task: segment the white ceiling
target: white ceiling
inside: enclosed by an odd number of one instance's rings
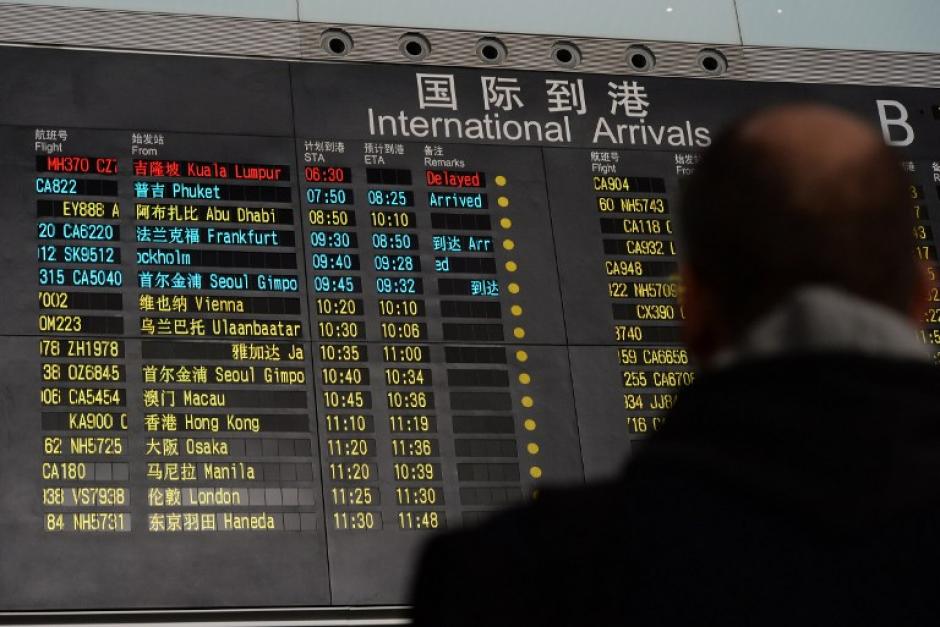
[[[940,0],[475,0],[471,1],[417,0],[0,0],[0,3],[40,4],[124,10],[221,15],[272,19],[511,32],[675,41],[846,49],[940,52]]]

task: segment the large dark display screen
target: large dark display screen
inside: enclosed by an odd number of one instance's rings
[[[677,389],[695,380],[695,368],[680,341],[674,213],[682,181],[725,123],[755,107],[811,98],[851,108],[883,128],[887,140],[903,147],[912,177],[911,204],[918,218],[911,245],[922,258],[935,259],[934,222],[940,209],[940,93],[927,90],[422,67],[225,60],[9,48],[0,56],[0,610],[379,605],[405,603],[415,557],[430,535],[469,524],[548,488],[609,476],[665,421]],[[940,346],[940,299],[934,286],[924,342]]]

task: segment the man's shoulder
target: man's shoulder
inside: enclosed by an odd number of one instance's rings
[[[832,438],[852,437],[883,430],[871,428],[890,415],[895,428],[934,422],[940,417],[940,371],[928,360],[898,359],[843,352],[821,352],[784,355],[739,362],[728,367],[703,372],[692,385],[680,391],[663,433],[665,441],[679,439],[721,448],[747,439],[751,444],[793,437],[804,443],[812,439],[828,441],[820,430],[830,430]],[[814,437],[807,439],[807,428]]]
[[[530,545],[565,539],[570,540],[573,530],[583,531],[584,527],[591,526],[591,512],[603,510],[608,512],[622,489],[620,480],[594,484],[544,490],[532,501],[494,514],[482,522],[439,536],[430,542],[430,549],[449,552],[465,552],[477,555],[497,552],[508,557],[515,553],[528,553]]]
[[[600,563],[605,536],[616,529],[617,523],[610,519],[611,495],[618,494],[614,483],[545,491],[533,502],[496,513],[486,521],[438,536],[426,544],[414,590],[415,624],[442,627],[450,625],[511,624],[575,624],[557,613],[569,610],[567,601],[586,597],[577,589],[594,581],[604,568]],[[474,604],[470,599],[486,599],[486,604]]]
[[[884,386],[871,391],[888,391],[897,386],[914,386],[924,382],[940,380],[940,372],[929,359],[916,359],[871,355],[848,351],[817,351],[813,352],[799,352],[741,360],[728,366],[706,371],[692,387],[700,387],[698,383],[704,383],[711,387],[718,388],[740,382],[755,384],[760,388],[776,384],[788,384],[792,382],[817,382],[822,381],[838,386],[847,380],[854,381],[872,379]],[[747,388],[740,391],[746,394]]]

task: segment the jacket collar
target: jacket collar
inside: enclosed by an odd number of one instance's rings
[[[812,286],[798,290],[788,299],[754,324],[736,344],[717,353],[707,366],[710,370],[724,368],[743,361],[799,353],[833,351],[854,353],[872,356],[930,362],[930,352],[918,336],[917,329],[910,320],[893,310],[838,289],[824,286]]]

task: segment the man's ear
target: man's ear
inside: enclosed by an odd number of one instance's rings
[[[679,303],[683,313],[682,339],[686,346],[696,359],[702,363],[708,363],[715,353],[726,345],[727,337],[727,323],[719,311],[715,294],[686,264],[680,264],[679,273]]]
[[[919,275],[912,301],[909,307],[908,314],[911,319],[918,328],[922,327],[925,322],[925,316],[931,304],[931,292],[935,288],[938,271],[936,267],[926,261],[919,264]]]

